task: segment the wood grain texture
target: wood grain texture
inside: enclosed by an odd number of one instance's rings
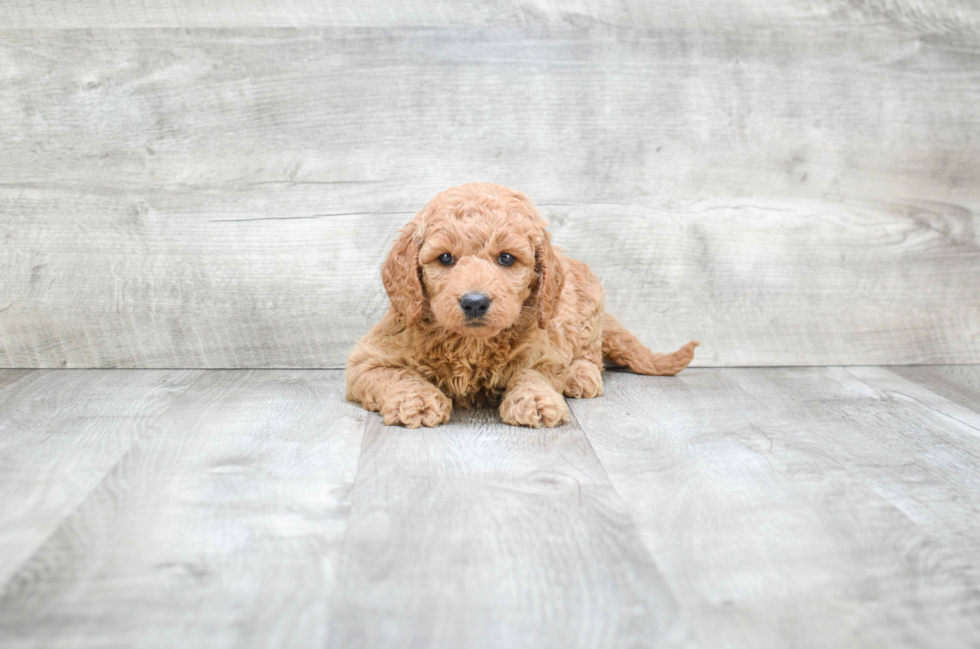
[[[0,644],[7,646],[180,646],[184,647],[323,646],[328,634],[326,610],[334,579],[336,551],[348,516],[347,494],[354,476],[366,412],[344,401],[342,372],[211,372],[204,375],[137,441],[100,484],[5,585],[0,600]],[[58,476],[38,476],[34,484],[58,490],[67,486]],[[121,377],[133,377],[133,372],[116,372]]]
[[[537,27],[604,25],[665,28],[739,25],[764,27],[801,21],[869,25],[887,24],[943,33],[980,31],[977,7],[969,0],[818,0],[806,2],[775,0],[763,3],[746,0],[691,0],[687,2],[644,2],[640,0],[609,2],[530,0],[452,2],[448,0],[417,0],[401,2],[359,2],[347,0],[326,3],[313,0],[156,0],[152,3],[135,0],[22,0],[4,5],[4,18],[9,28],[202,27],[230,27],[269,26],[436,27],[482,26]]]
[[[980,503],[980,485],[975,468],[980,455],[976,425],[945,414],[944,409],[960,407],[883,369],[691,370],[672,379],[608,373],[603,399],[570,403],[677,599],[683,626],[692,630],[696,646],[797,647],[859,646],[970,647],[980,642],[980,547],[976,511]]]
[[[582,432],[575,424],[541,431],[505,426],[493,411],[454,412],[452,423],[432,431],[385,427],[373,414],[367,428],[352,503],[351,522],[345,541],[330,647],[596,647],[663,646],[673,635],[674,603]]]
[[[879,389],[884,390],[889,397],[915,402],[937,413],[966,425],[966,431],[980,437],[980,400],[975,392],[971,400],[962,400],[959,393],[935,390],[919,381],[903,378],[903,368],[856,367],[847,369],[849,374],[872,385]],[[949,369],[971,366],[935,366]],[[972,378],[978,376],[974,370]]]
[[[606,283],[609,309],[653,347],[671,347],[697,337],[701,365],[761,365],[980,362],[980,252],[976,244],[980,165],[980,78],[975,74],[976,42],[929,13],[943,10],[967,27],[974,14],[964,5],[903,4],[895,0],[825,8],[821,21],[776,23],[769,29],[623,29],[602,24],[558,29],[485,27],[446,29],[229,29],[9,30],[0,34],[0,144],[0,237],[0,367],[340,367],[351,345],[387,308],[377,271],[392,233],[435,192],[474,178],[500,182],[526,190],[552,219],[556,242],[592,265]],[[852,17],[878,11],[905,16],[873,27]],[[240,6],[214,1],[200,11]]]
[[[370,206],[394,197],[414,208],[448,183],[486,175],[523,188],[540,202],[668,201],[718,197],[792,196],[928,199],[976,205],[979,191],[971,181],[980,157],[975,148],[980,132],[972,107],[980,91],[971,63],[977,51],[974,41],[845,26],[830,29],[784,26],[760,40],[755,33],[594,28],[552,31],[524,29],[386,30],[325,29],[153,30],[10,30],[0,40],[5,86],[0,133],[9,152],[0,165],[4,184],[72,184],[90,188],[247,186],[256,183],[326,183]]]
[[[0,555],[0,585],[16,571],[54,531],[64,518],[76,508],[116,464],[131,446],[202,372],[198,371],[60,371],[38,370],[4,386],[0,393]],[[9,371],[0,375],[0,386],[11,375]]]
[[[0,647],[305,647],[314,646],[577,647],[974,647],[980,640],[980,475],[980,412],[885,367],[854,368],[694,369],[672,378],[606,372],[604,398],[570,401],[574,421],[563,428],[541,431],[504,426],[493,411],[458,411],[448,426],[424,431],[382,426],[378,417],[344,401],[341,371],[0,371],[0,586]],[[929,368],[934,375],[975,377],[972,368]],[[14,561],[32,543],[27,562]]]
[[[4,370],[0,369],[0,390],[4,389],[22,380],[29,375],[33,374],[37,370],[27,369],[8,369]]]
[[[952,366],[929,366],[897,367],[889,368],[892,372],[920,385],[937,394],[966,408],[980,412],[980,366],[974,365],[954,365]]]

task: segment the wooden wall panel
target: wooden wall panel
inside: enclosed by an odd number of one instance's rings
[[[777,3],[765,11],[730,2],[703,23],[680,18],[698,10],[666,3],[665,29],[601,22],[480,23],[448,29],[324,27],[335,23],[304,19],[305,29],[242,26],[280,24],[277,19],[226,23],[236,29],[0,30],[0,367],[339,367],[351,345],[387,308],[377,271],[392,235],[434,192],[476,178],[526,190],[552,220],[556,242],[592,265],[605,281],[610,309],[658,349],[699,338],[699,365],[875,364],[980,362],[980,257],[975,236],[980,204],[980,76],[976,72],[976,15],[965,5],[868,2],[853,10],[802,11],[795,3]],[[107,25],[139,25],[137,8],[114,2],[115,19],[96,3],[40,25],[88,26],[79,16],[97,16]],[[188,25],[221,24],[222,8],[269,5],[214,2],[186,12]],[[872,25],[876,10],[892,17]]]
[[[618,0],[599,2],[584,0],[413,0],[370,2],[349,0],[153,0],[20,0],[4,5],[2,14],[8,28],[205,27],[414,27],[505,26],[522,28],[547,26],[576,27],[599,25],[623,27],[685,28],[718,27],[780,27],[801,22],[812,23],[870,25],[888,24],[930,33],[980,33],[980,13],[972,0],[743,0],[698,0],[655,2],[640,0]]]

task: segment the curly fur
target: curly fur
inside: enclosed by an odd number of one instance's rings
[[[347,398],[381,414],[388,425],[435,426],[448,421],[453,407],[498,406],[503,421],[516,425],[553,427],[568,421],[568,410],[563,396],[588,399],[602,394],[603,357],[641,374],[674,375],[691,363],[697,342],[692,341],[672,354],[654,354],[604,310],[604,293],[597,277],[585,264],[561,255],[552,247],[544,219],[526,195],[499,185],[472,183],[445,190],[430,201],[403,229],[382,267],[382,280],[392,305],[386,315],[353,349],[347,363]],[[475,291],[491,298],[490,309],[476,322],[467,319],[459,305],[460,297]],[[510,267],[497,262],[502,251],[516,258]],[[456,261],[447,267],[438,258],[448,251]]]

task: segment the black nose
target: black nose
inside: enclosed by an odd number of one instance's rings
[[[483,316],[486,312],[491,302],[490,298],[483,294],[475,293],[471,293],[463,296],[460,300],[459,303],[467,318],[477,318]]]

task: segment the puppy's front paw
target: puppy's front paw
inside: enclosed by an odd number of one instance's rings
[[[506,394],[500,406],[500,413],[504,422],[513,425],[522,425],[534,428],[541,427],[554,427],[567,422],[568,418],[568,411],[567,406],[562,396],[549,386],[533,385],[519,386]]]
[[[400,423],[409,428],[417,428],[421,426],[432,427],[448,422],[450,418],[452,407],[452,401],[436,387],[429,389],[415,389],[388,395],[380,411],[386,425],[395,425]]]
[[[585,398],[590,399],[603,394],[603,387],[601,371],[595,364],[587,360],[580,359],[573,362],[568,370],[564,392],[565,396],[576,398]]]

